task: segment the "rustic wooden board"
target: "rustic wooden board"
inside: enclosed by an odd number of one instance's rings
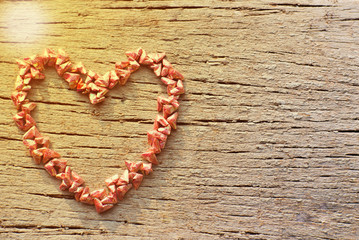
[[[287,1],[283,0],[263,1],[60,1],[0,1],[0,68],[2,89],[0,93],[1,114],[0,149],[0,239],[359,239],[359,184],[358,138],[359,100],[359,1]],[[45,47],[64,48],[75,62],[81,61],[89,68],[101,73],[114,68],[114,62],[125,59],[124,52],[141,46],[149,51],[165,51],[169,60],[185,75],[186,94],[182,97],[178,130],[170,137],[165,151],[158,156],[161,163],[137,191],[132,190],[122,202],[112,210],[100,215],[95,212],[93,207],[75,202],[71,194],[58,190],[59,181],[49,177],[43,168],[34,164],[21,141],[22,134],[10,119],[15,112],[9,97],[18,71],[14,59],[42,52]],[[164,92],[164,88],[149,69],[142,69],[133,75],[126,86],[113,89],[103,104],[92,106],[87,98],[67,89],[65,82],[59,78],[53,70],[46,71],[46,80],[34,84],[30,98],[39,104],[34,116],[41,131],[51,139],[53,148],[62,154],[92,187],[101,187],[104,178],[121,171],[124,167],[123,160],[135,160],[146,146],[146,131],[150,129],[155,116],[156,96]]]

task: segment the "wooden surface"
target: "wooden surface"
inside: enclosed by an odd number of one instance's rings
[[[0,239],[359,239],[359,135],[359,20],[359,1],[327,1],[323,0],[301,1],[282,0],[262,1],[184,1],[0,1],[0,70],[1,74],[0,157]],[[113,68],[116,61],[125,59],[124,52],[141,46],[149,52],[165,51],[170,62],[185,75],[186,95],[180,100],[181,105],[178,130],[170,137],[166,149],[158,156],[161,163],[136,192],[132,190],[113,210],[100,215],[95,212],[94,208],[74,201],[71,194],[58,190],[59,181],[49,177],[43,168],[34,164],[21,141],[22,134],[11,120],[16,111],[9,99],[18,69],[14,59],[42,52],[45,47],[64,48],[75,62],[82,61],[87,68],[102,73]],[[53,147],[82,175],[92,188],[102,186],[103,179],[124,169],[124,160],[135,160],[146,147],[146,131],[150,129],[154,118],[157,95],[166,91],[149,69],[142,69],[132,75],[127,85],[112,90],[103,104],[92,106],[86,97],[69,90],[53,70],[46,71],[46,80],[34,84],[30,99],[39,103],[34,115],[40,130],[51,139]]]

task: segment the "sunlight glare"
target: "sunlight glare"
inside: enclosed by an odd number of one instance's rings
[[[40,36],[45,33],[45,28],[46,24],[43,24],[44,20],[44,15],[39,7],[36,2],[13,2],[2,16],[4,19],[6,27],[5,29],[5,37],[13,41],[20,41],[27,42],[36,40]]]

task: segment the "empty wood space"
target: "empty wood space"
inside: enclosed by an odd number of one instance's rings
[[[0,1],[0,107],[0,239],[359,239],[359,1],[323,0],[261,0],[239,1],[232,0],[166,1]],[[131,190],[121,202],[108,212],[99,215],[93,207],[74,201],[72,193],[59,191],[59,180],[50,177],[43,167],[34,163],[22,141],[23,133],[15,125],[11,117],[17,112],[10,99],[18,69],[15,59],[42,53],[46,47],[65,50],[74,62],[82,61],[87,68],[102,74],[114,68],[115,62],[127,59],[124,52],[142,47],[149,52],[166,52],[167,58],[185,77],[186,93],[181,97],[178,128],[169,138],[165,150],[158,156],[160,163],[137,191]],[[157,95],[165,95],[165,88],[150,69],[142,68],[133,74],[126,85],[110,91],[105,102],[94,106],[89,103],[88,97],[69,90],[67,84],[51,69],[45,71],[46,79],[32,83],[30,99],[38,104],[33,115],[41,132],[50,138],[52,145],[86,181],[91,188],[103,187],[104,179],[125,169],[124,160],[135,161],[146,147],[146,132],[151,129],[156,113]]]

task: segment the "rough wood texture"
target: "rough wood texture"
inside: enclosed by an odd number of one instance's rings
[[[278,0],[268,1],[184,1],[0,1],[0,66],[2,91],[0,91],[1,116],[0,147],[0,227],[0,239],[359,239],[358,182],[359,176],[358,145],[359,93],[359,1],[327,1],[323,0],[303,1]],[[81,61],[89,68],[101,73],[114,68],[114,62],[125,59],[124,52],[140,46],[149,51],[166,51],[169,60],[185,75],[187,92],[181,101],[179,128],[170,138],[165,151],[158,156],[162,163],[137,191],[132,190],[122,202],[112,210],[101,215],[97,214],[92,207],[74,201],[72,195],[58,190],[59,181],[49,177],[45,170],[33,163],[21,141],[22,134],[10,119],[15,112],[9,97],[18,71],[14,59],[42,52],[45,47],[64,48],[75,62]],[[105,177],[118,172],[124,167],[123,160],[137,159],[146,146],[146,131],[150,129],[155,115],[155,98],[165,90],[149,69],[142,69],[133,75],[126,86],[112,90],[104,104],[92,107],[87,98],[67,89],[65,82],[59,78],[53,70],[46,71],[47,79],[34,85],[30,98],[38,103],[35,118],[41,131],[52,140],[53,148],[62,154],[92,187],[100,187]]]

